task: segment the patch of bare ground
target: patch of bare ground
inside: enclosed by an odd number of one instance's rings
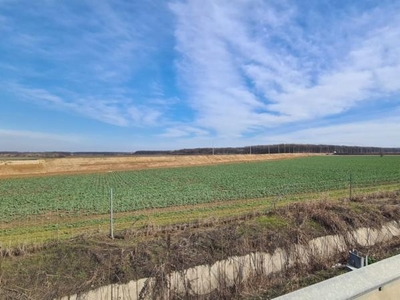
[[[111,283],[125,283],[131,280],[148,277],[156,277],[162,282],[170,272],[183,270],[197,265],[210,264],[228,257],[243,255],[254,252],[263,252],[272,253],[278,248],[289,249],[295,244],[304,244],[316,237],[332,234],[342,234],[360,227],[379,228],[388,221],[400,220],[400,200],[397,192],[381,198],[358,198],[353,201],[324,201],[290,204],[268,211],[261,211],[221,219],[205,220],[166,226],[156,226],[146,225],[131,232],[127,231],[117,232],[117,239],[112,240],[104,235],[84,235],[61,242],[53,242],[27,252],[23,249],[13,253],[2,251],[3,255],[0,260],[0,298],[9,299],[54,299],[55,297],[78,293]],[[344,253],[327,260],[317,260],[308,265],[287,269],[282,273],[265,277],[255,274],[253,279],[196,299],[268,299],[299,287],[336,274],[331,268],[334,263],[346,261]],[[400,239],[396,238],[385,244],[363,250],[374,259],[379,259],[387,255],[400,253]],[[191,299],[189,295],[181,297],[177,297],[171,299]]]
[[[108,157],[100,158],[96,157],[88,158],[76,157],[33,160],[14,160],[0,161],[0,178],[27,176],[68,174],[91,173],[109,171],[132,170],[137,170],[153,168],[166,168],[192,166],[207,165],[227,163],[251,162],[271,160],[287,159],[307,156],[318,155],[310,153],[288,153],[286,154],[271,154],[249,155],[209,155],[175,156],[141,156],[119,157]]]

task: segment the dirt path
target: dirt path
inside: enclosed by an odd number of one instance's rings
[[[315,155],[306,153],[291,153],[289,154],[274,154],[252,155],[208,155],[186,156],[141,156],[119,157],[91,157],[87,158],[77,157],[49,159],[29,160],[12,160],[0,161],[0,178],[28,176],[66,174],[89,173],[108,171],[127,170],[136,170],[154,168],[162,168],[191,166],[206,165],[237,162],[248,162],[272,160],[294,158]]]

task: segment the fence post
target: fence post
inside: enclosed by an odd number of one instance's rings
[[[349,192],[349,201],[352,201],[352,173],[350,173],[350,177]]]
[[[113,224],[113,190],[111,187],[110,192],[110,235],[111,239],[114,239]]]

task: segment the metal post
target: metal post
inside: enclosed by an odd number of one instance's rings
[[[110,192],[110,235],[111,239],[114,239],[113,224],[113,190],[111,187]]]
[[[349,200],[352,201],[352,175],[350,172],[350,178],[349,193]]]

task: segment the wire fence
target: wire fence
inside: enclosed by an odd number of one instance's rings
[[[227,181],[214,182],[209,184],[199,181],[191,185],[179,184],[171,184],[171,178],[162,178],[167,184],[147,191],[135,188],[134,182],[116,172],[112,174],[93,174],[95,185],[78,184],[70,178],[53,177],[45,181],[30,181],[18,179],[0,181],[1,196],[2,200],[0,223],[0,245],[3,249],[24,245],[40,244],[46,241],[62,240],[79,234],[108,234],[111,226],[117,231],[155,224],[160,216],[160,224],[194,221],[200,210],[208,212],[205,214],[218,216],[218,209],[247,205],[247,210],[274,209],[283,202],[296,201],[317,201],[323,199],[344,199],[351,200],[364,195],[389,192],[400,192],[400,177],[398,173],[387,176],[359,176],[352,174],[345,178],[329,180],[310,180],[306,178],[302,181],[295,182],[278,180],[247,187]],[[185,219],[175,218],[183,211]],[[110,203],[114,214],[110,217]],[[110,190],[112,189],[112,205],[110,201]]]

